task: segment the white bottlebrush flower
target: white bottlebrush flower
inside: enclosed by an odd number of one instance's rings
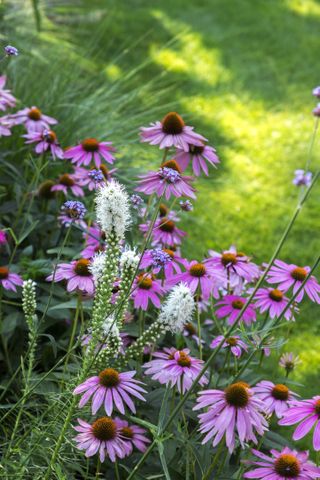
[[[165,302],[162,306],[161,311],[158,318],[158,322],[164,324],[168,330],[170,330],[174,333],[181,332],[184,325],[192,320],[193,313],[195,308],[195,304],[193,296],[188,286],[182,283],[180,283],[173,288]]]
[[[97,283],[100,279],[102,276],[105,266],[106,253],[104,252],[100,252],[96,254],[95,254],[88,268],[91,274],[93,275],[95,283],[97,284]]]
[[[107,316],[103,323],[102,322],[101,328],[102,338],[104,338],[110,335],[114,337],[119,337],[119,331],[116,320],[114,314]]]
[[[32,280],[30,279],[23,282],[22,293],[22,305],[25,315],[32,315],[35,313],[36,307],[36,283]]]
[[[124,187],[118,182],[113,179],[104,186],[100,188],[97,192],[95,200],[96,204],[96,211],[97,221],[104,232],[108,235],[114,232],[119,239],[124,238],[124,233],[130,224],[129,197]]]
[[[132,249],[126,249],[128,250],[124,250],[120,258],[120,265],[121,269],[128,268],[135,269],[138,267],[140,259],[139,255],[137,255],[136,251]]]

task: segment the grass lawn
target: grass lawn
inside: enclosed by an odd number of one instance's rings
[[[43,27],[37,47],[65,48],[61,50],[60,67],[51,78],[67,76],[74,86],[80,83],[72,74],[72,65],[80,62],[93,87],[107,91],[115,85],[136,90],[135,99],[130,111],[130,128],[126,121],[126,108],[119,107],[116,126],[110,127],[113,118],[105,101],[105,109],[99,104],[99,122],[94,119],[95,104],[86,105],[86,115],[93,135],[105,128],[121,143],[124,136],[130,139],[130,147],[124,150],[121,167],[127,164],[148,168],[157,160],[158,150],[139,144],[135,129],[161,117],[169,110],[176,110],[216,147],[221,160],[219,168],[198,182],[199,195],[193,212],[188,219],[189,236],[185,244],[185,253],[200,260],[208,248],[223,249],[234,243],[242,250],[254,256],[257,262],[267,261],[279,239],[296,205],[299,193],[292,183],[293,170],[305,167],[314,124],[311,112],[316,102],[311,95],[311,89],[320,82],[318,65],[319,49],[320,3],[314,0],[212,0],[130,1],[84,0],[71,6],[72,2],[60,2],[56,6],[39,4],[49,17],[42,19]],[[298,352],[304,362],[292,379],[307,385],[302,396],[319,394],[320,332],[317,308],[306,301],[301,310],[301,314],[291,331],[290,340],[284,350]],[[313,263],[319,252],[319,207],[320,189],[319,184],[313,191],[294,228],[281,254],[281,259],[303,265]],[[73,101],[79,110],[93,90],[88,87],[73,94]],[[56,94],[55,114],[68,120],[68,113]],[[319,149],[317,141],[311,163],[311,170],[315,171],[319,162]],[[279,357],[275,354],[266,368],[273,369]],[[27,79],[34,75],[26,69]],[[150,87],[146,95],[144,88],[146,84]],[[18,36],[23,34],[18,29],[14,32]],[[29,17],[29,28],[34,20]],[[88,51],[95,53],[89,58]],[[46,100],[50,104],[50,94]]]

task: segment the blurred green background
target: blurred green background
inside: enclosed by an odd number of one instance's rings
[[[313,0],[169,0],[143,0],[129,1],[117,0],[2,1],[1,38],[3,45],[10,43],[20,49],[21,55],[4,66],[10,78],[10,83],[23,105],[34,104],[61,121],[57,131],[62,143],[78,141],[83,135],[112,139],[119,150],[119,165],[126,180],[130,185],[138,171],[149,169],[159,161],[159,152],[156,148],[138,144],[138,127],[162,118],[167,111],[176,110],[215,146],[221,160],[219,168],[197,182],[198,199],[185,224],[189,234],[184,251],[189,257],[201,259],[208,248],[223,249],[235,243],[240,250],[252,255],[257,262],[268,261],[296,205],[299,192],[292,184],[293,170],[305,167],[315,120],[311,113],[316,102],[310,91],[320,82],[319,52],[320,2]],[[292,329],[290,340],[283,350],[299,353],[303,362],[292,378],[306,385],[303,396],[318,394],[320,353],[318,309],[306,301],[302,306],[300,316]],[[312,264],[320,250],[319,184],[311,194],[281,254],[281,259],[303,265]],[[316,142],[310,168],[314,172],[319,166],[319,148]],[[267,368],[272,370],[279,360],[276,353]]]

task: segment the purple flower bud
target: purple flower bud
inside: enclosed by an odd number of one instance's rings
[[[6,45],[8,46],[4,47],[4,50],[7,56],[18,56],[19,54],[19,53],[18,49],[10,45]]]
[[[295,176],[292,183],[297,186],[310,186],[310,185],[312,181],[312,173],[310,172],[306,172],[302,169],[299,169],[294,171]]]
[[[181,201],[179,202],[180,206],[181,209],[185,211],[191,211],[193,210],[193,206],[191,202],[188,200],[184,200],[186,201]]]
[[[94,169],[88,172],[89,179],[90,177],[94,182],[99,183],[105,182],[104,181],[104,177],[102,172],[103,171]]]
[[[152,259],[152,264],[154,268],[164,267],[164,266],[172,261],[172,259],[169,254],[164,251],[161,249],[155,249],[150,252]]]
[[[313,115],[317,117],[320,117],[320,103],[318,103],[316,107],[313,110]]]
[[[312,93],[315,97],[320,98],[320,86],[318,86],[314,88],[312,92]]]
[[[160,176],[170,183],[175,183],[181,180],[181,175],[178,171],[168,167],[162,167],[164,168],[160,168],[159,173]]]
[[[136,194],[132,194],[134,195],[131,195],[130,199],[132,206],[134,209],[138,209],[141,205],[143,203],[143,199],[138,195]]]
[[[83,203],[79,201],[66,201],[61,208],[61,209],[66,216],[73,220],[83,219],[87,211]]]

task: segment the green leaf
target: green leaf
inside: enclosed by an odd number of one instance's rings
[[[39,222],[39,220],[37,220],[29,226],[22,234],[19,238],[17,243],[20,244],[21,244],[26,237],[35,229]]]

